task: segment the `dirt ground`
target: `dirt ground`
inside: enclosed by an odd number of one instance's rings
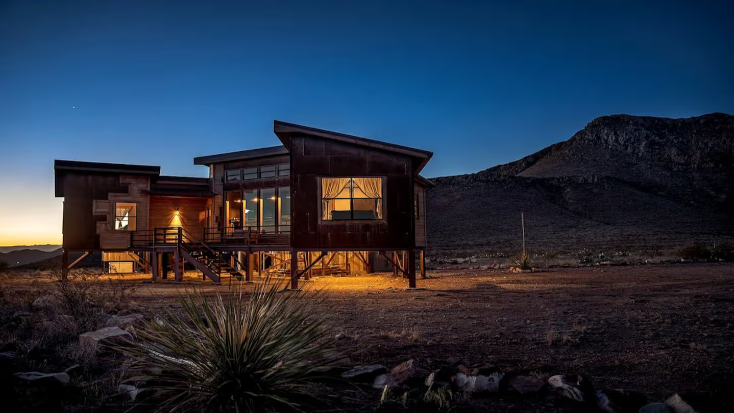
[[[659,400],[677,392],[691,390],[708,391],[734,388],[734,264],[676,264],[666,265],[592,267],[548,270],[544,272],[512,274],[502,270],[437,270],[428,272],[429,279],[418,279],[419,290],[408,291],[406,280],[394,278],[389,274],[348,277],[315,277],[303,287],[323,290],[326,295],[325,311],[333,312],[334,328],[338,348],[348,353],[355,365],[379,363],[391,367],[411,358],[433,359],[443,362],[488,363],[507,370],[516,370],[545,375],[564,373],[585,373],[598,388],[624,388],[645,392],[651,400]],[[139,284],[136,301],[144,313],[175,304],[181,289],[195,286],[199,289],[227,291],[228,283],[217,287],[188,275],[183,285],[165,283],[141,284],[147,276],[119,276],[126,282]],[[4,281],[5,286],[22,287],[29,277]]]

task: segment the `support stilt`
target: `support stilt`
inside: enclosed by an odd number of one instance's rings
[[[291,290],[298,290],[299,287],[298,282],[298,252],[294,250],[291,253]]]
[[[68,251],[64,249],[62,253],[62,280],[66,280],[68,275]]]
[[[253,253],[252,253],[248,251],[246,253],[246,265],[246,276],[245,280],[248,282],[252,282],[253,280],[253,274],[255,257]]]
[[[152,281],[156,281],[156,280],[159,276],[159,268],[160,270],[159,263],[159,253],[155,252],[151,252],[152,275]]]
[[[425,258],[424,249],[421,249],[420,252],[420,259],[419,257],[420,263],[420,268],[421,278],[425,279],[426,278],[425,265]]]
[[[182,281],[182,277],[180,265],[180,258],[179,249],[177,248],[174,252],[174,279],[177,283]]]
[[[416,288],[416,276],[415,272],[416,267],[415,262],[415,249],[410,249],[407,253],[407,269],[409,285],[409,288]]]

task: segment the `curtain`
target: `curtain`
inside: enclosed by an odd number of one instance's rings
[[[341,192],[350,182],[350,178],[322,178],[322,218],[328,220],[331,216],[331,212],[333,211],[335,202],[333,198],[337,197]]]
[[[381,178],[353,178],[354,183],[365,193],[367,197],[372,198],[382,198],[382,191]]]

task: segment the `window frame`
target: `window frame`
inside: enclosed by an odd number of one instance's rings
[[[137,231],[137,209],[138,203],[131,201],[115,201],[113,207],[113,231],[129,232],[133,232]],[[135,213],[131,215],[129,212],[125,215],[118,217],[117,212],[118,204],[129,204],[134,205],[132,211]],[[128,222],[127,229],[117,228],[118,218],[123,218],[127,216]],[[134,218],[135,225],[135,229],[129,229],[130,225],[130,218]]]
[[[330,225],[340,225],[357,223],[362,224],[383,224],[387,222],[386,194],[387,182],[387,176],[362,176],[350,175],[348,176],[317,176],[317,192],[318,214],[319,224]],[[381,198],[353,198],[353,194],[350,192],[350,206],[352,213],[352,217],[354,212],[353,203],[354,199],[381,199],[381,218],[369,219],[328,220],[323,218],[323,209],[322,182],[323,178],[379,178],[381,181]]]

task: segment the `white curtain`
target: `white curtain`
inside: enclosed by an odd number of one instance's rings
[[[334,209],[335,199],[350,182],[350,178],[322,178],[322,219],[327,220],[331,218],[331,213]]]

